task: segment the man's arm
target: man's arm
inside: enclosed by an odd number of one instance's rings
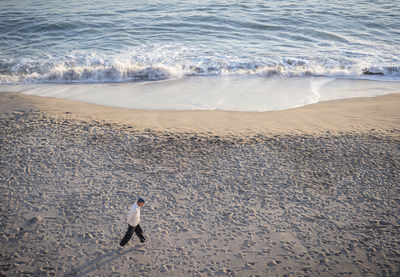
[[[137,212],[137,209],[133,209],[135,210],[129,212],[127,220],[128,225],[129,223],[135,216]]]

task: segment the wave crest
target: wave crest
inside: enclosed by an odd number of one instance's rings
[[[87,54],[83,53],[61,57],[46,56],[36,60],[29,59],[13,60],[0,59],[0,84],[39,83],[88,83],[150,81],[178,78],[186,76],[228,75],[289,76],[319,76],[353,78],[358,79],[367,78],[395,80],[400,81],[400,66],[383,66],[361,62],[357,64],[331,59],[301,58],[268,58],[262,60],[247,56],[228,56],[199,54],[186,50],[175,52],[162,50],[158,51],[108,56],[91,53]]]

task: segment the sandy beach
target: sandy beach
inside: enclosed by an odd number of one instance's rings
[[[361,98],[327,102],[284,111],[256,113],[208,111],[175,112],[161,111],[138,111],[99,106],[66,100],[28,96],[16,93],[0,93],[0,183],[1,189],[0,276],[329,276],[398,276],[400,265],[400,94],[394,94],[372,98]],[[127,228],[125,221],[130,207],[139,196],[145,199],[141,223],[150,244],[143,247],[135,236],[123,250],[117,247]]]

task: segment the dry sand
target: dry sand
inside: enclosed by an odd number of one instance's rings
[[[35,97],[12,93],[0,93],[0,178],[1,182],[0,275],[135,276],[389,276],[399,274],[400,262],[400,94],[374,98],[356,99],[322,103],[288,111],[260,113],[133,111],[92,105],[64,100]],[[136,237],[122,250],[117,247],[126,230],[125,220],[130,207],[140,195],[148,201],[142,211],[142,226],[151,243],[141,247]]]

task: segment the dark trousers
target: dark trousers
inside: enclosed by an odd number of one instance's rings
[[[122,246],[126,245],[131,238],[133,234],[134,231],[138,237],[139,237],[141,242],[144,242],[145,240],[144,236],[143,235],[143,231],[139,224],[135,227],[132,226],[128,224],[128,229],[125,235],[121,241],[120,244]]]

